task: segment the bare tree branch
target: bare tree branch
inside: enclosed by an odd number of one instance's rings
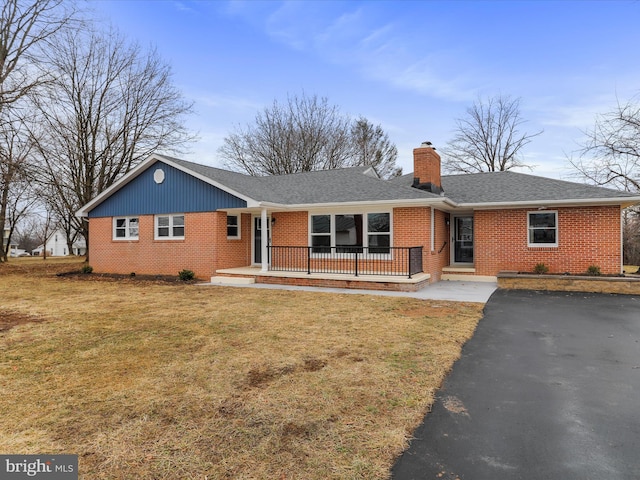
[[[456,120],[457,127],[453,138],[443,150],[443,169],[449,173],[471,173],[491,171],[504,171],[519,167],[532,167],[524,163],[521,153],[522,149],[536,136],[540,135],[542,131],[531,134],[520,132],[520,127],[525,123],[520,114],[520,99],[513,99],[509,96],[501,96],[479,99],[467,110],[467,116]]]
[[[285,105],[275,101],[273,105],[256,114],[255,123],[244,128],[240,127],[226,137],[219,153],[228,168],[256,176],[286,174],[370,164],[387,172],[394,172],[397,152],[380,127],[374,127],[362,117],[353,124],[349,117],[341,114],[337,106],[331,106],[325,98],[303,96],[289,96]],[[380,156],[370,155],[363,151],[365,142],[371,150],[379,149]]]
[[[0,108],[18,101],[45,80],[47,72],[39,71],[33,67],[38,63],[42,50],[54,36],[77,20],[77,13],[73,2],[64,0],[4,0],[0,16]]]
[[[145,52],[136,44],[129,43],[114,31],[104,32],[92,31],[71,33],[58,37],[53,49],[48,52],[45,65],[55,74],[55,80],[31,99],[39,110],[41,125],[32,131],[43,167],[42,184],[54,191],[58,209],[66,213],[62,223],[70,222],[89,242],[87,224],[74,216],[77,210],[111,185],[151,153],[161,150],[168,153],[179,152],[194,138],[183,126],[184,117],[192,112],[192,104],[185,101],[177,88],[173,85],[170,66],[162,62],[155,50]]]
[[[570,157],[569,162],[575,168],[577,175],[592,183],[632,192],[640,192],[640,96],[636,96],[625,103],[618,102],[614,109],[597,117],[593,128],[585,132],[585,141],[577,152],[577,157]]]

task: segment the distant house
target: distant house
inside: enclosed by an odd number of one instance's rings
[[[32,255],[38,256],[43,255],[43,251],[46,249],[48,257],[50,256],[86,255],[86,243],[84,238],[80,237],[73,243],[71,252],[69,249],[66,235],[62,229],[56,229],[47,239],[45,243],[32,250]]]
[[[9,244],[8,256],[12,257],[16,257],[25,252],[24,250],[19,250],[17,244],[13,243]],[[9,228],[5,227],[3,228],[2,243],[2,252],[4,252],[9,242],[10,232]]]
[[[5,227],[3,228],[2,241],[2,248],[4,252],[4,250],[9,241],[10,229],[9,229]]]
[[[380,179],[373,168],[362,167],[265,177],[255,177],[154,154],[82,208],[77,215],[88,218],[91,241],[89,254],[94,271],[117,273],[175,274],[182,269],[192,269],[199,278],[223,276],[245,277],[257,282],[399,289],[417,289],[429,282],[454,279],[494,280],[500,271],[532,271],[536,264],[545,263],[552,272],[584,273],[590,265],[597,265],[602,273],[617,274],[622,272],[621,210],[640,202],[640,196],[592,186],[512,172],[502,172],[441,176],[439,155],[427,142],[414,150],[414,173],[391,180]]]

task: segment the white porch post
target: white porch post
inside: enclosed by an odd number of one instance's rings
[[[268,240],[269,228],[266,208],[262,208],[261,213],[261,272],[268,272]]]

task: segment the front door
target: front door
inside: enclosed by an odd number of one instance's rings
[[[261,217],[254,217],[253,234],[253,264],[262,264],[262,253],[261,244],[263,231],[261,223]],[[271,245],[271,239],[270,218],[267,218],[267,224],[268,244]]]
[[[457,263],[473,263],[474,259],[473,234],[473,216],[456,216],[452,219],[454,220],[453,238],[454,262]]]

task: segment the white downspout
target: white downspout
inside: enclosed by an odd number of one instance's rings
[[[261,272],[268,272],[268,240],[269,228],[267,214],[267,209],[264,207],[261,211]]]
[[[435,222],[435,215],[434,208],[432,205],[430,215],[430,248],[431,252],[435,252],[435,225],[434,220]]]
[[[620,210],[620,270],[619,274],[624,274],[624,217],[625,213],[623,207]]]

